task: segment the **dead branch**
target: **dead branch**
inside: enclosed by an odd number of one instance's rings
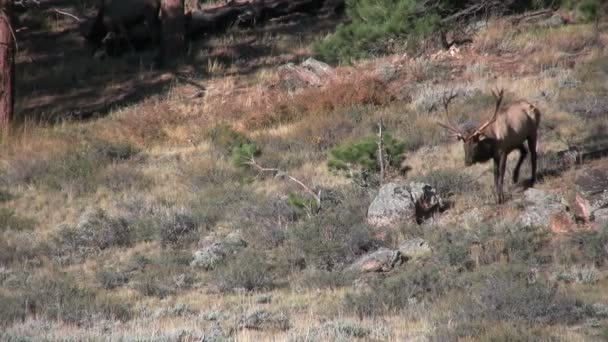
[[[275,177],[284,177],[299,185],[299,186],[314,198],[317,204],[317,210],[320,210],[321,206],[321,192],[315,193],[312,189],[296,178],[288,174],[288,173],[277,168],[270,168],[264,167],[258,164],[254,157],[250,157],[250,158],[245,164],[256,169],[259,173],[263,173],[268,172],[273,173]]]

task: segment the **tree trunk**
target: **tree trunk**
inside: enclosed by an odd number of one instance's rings
[[[15,47],[14,34],[11,23],[11,12],[13,0],[0,0],[0,131],[7,128],[12,117],[14,105],[14,65]]]
[[[161,57],[160,61],[162,65],[168,65],[177,57],[182,54],[185,49],[185,31],[184,8],[184,0],[161,0],[162,32],[161,53]]]

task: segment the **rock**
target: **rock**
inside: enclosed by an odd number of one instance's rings
[[[396,266],[402,263],[402,257],[400,252],[385,248],[381,248],[378,250],[367,254],[361,257],[350,266],[349,266],[348,270],[364,273],[369,272],[387,272],[391,270]]]
[[[554,15],[544,20],[539,23],[539,26],[546,27],[557,27],[565,25],[567,23],[565,19],[561,16],[557,14],[554,14]]]
[[[524,200],[518,203],[522,210],[519,216],[519,219],[521,223],[527,226],[531,226],[548,227],[553,217],[568,212],[569,208],[564,202],[562,198],[557,194],[533,188],[529,188],[524,193]],[[557,222],[562,222],[562,220],[557,220]],[[559,227],[559,231],[564,227]]]
[[[285,314],[281,313],[273,313],[266,310],[257,310],[250,314],[242,316],[238,324],[239,329],[268,330],[274,330],[285,331],[290,328],[290,324],[289,319]]]
[[[402,242],[398,249],[404,259],[409,260],[413,260],[421,258],[432,254],[432,250],[428,243],[424,240],[419,238],[415,238]]]
[[[381,187],[377,195],[369,207],[367,217],[368,223],[376,227],[392,227],[400,221],[407,219],[414,219],[419,223],[430,217],[435,213],[444,208],[443,202],[434,188],[427,184],[419,183],[411,183],[408,185],[393,183],[388,183]]]
[[[210,270],[214,269],[216,265],[223,261],[228,255],[235,253],[247,246],[247,243],[242,239],[240,231],[236,231],[230,233],[218,242],[211,241],[207,246],[194,252],[193,259],[190,264],[193,267],[198,267],[206,270]]]
[[[225,251],[223,247],[220,243],[215,243],[210,246],[206,247],[201,250],[195,251],[193,260],[191,261],[190,265],[194,267],[198,267],[207,270],[211,270],[215,268],[215,266],[225,259],[226,255]]]
[[[574,206],[575,212],[578,218],[586,222],[591,221],[605,222],[608,221],[608,167],[602,166],[594,168],[582,170],[575,178],[575,182],[577,193]]]
[[[325,78],[330,77],[335,75],[335,72],[332,67],[325,63],[317,60],[313,58],[309,58],[303,62],[301,66],[312,72],[321,78]]]
[[[294,91],[302,88],[314,86],[320,86],[327,82],[331,78],[335,76],[335,72],[328,64],[309,58],[298,66],[292,63],[287,64],[279,67],[278,72],[280,80],[280,84],[281,88],[291,91]]]

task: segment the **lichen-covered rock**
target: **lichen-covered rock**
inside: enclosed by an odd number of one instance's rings
[[[519,216],[519,220],[523,225],[530,226],[548,227],[553,217],[568,211],[568,207],[560,195],[550,192],[533,188],[529,188],[524,193],[524,199],[518,203],[522,210]]]
[[[382,248],[378,250],[362,256],[351,265],[348,269],[352,271],[364,273],[369,272],[387,272],[391,270],[396,266],[402,263],[402,257],[400,251],[391,250],[386,248]]]
[[[404,259],[409,260],[413,260],[428,256],[428,255],[432,254],[432,250],[429,244],[423,239],[419,238],[415,238],[402,242],[399,246],[399,251]]]
[[[403,220],[411,220],[420,223],[445,207],[442,200],[433,187],[427,184],[414,182],[408,185],[395,183],[388,183],[381,187],[377,195],[369,207],[367,217],[368,223],[376,227],[391,227]]]
[[[604,222],[608,221],[608,167],[598,167],[582,170],[577,176],[575,181],[577,192],[574,208],[578,218],[584,221],[593,221]]]
[[[291,63],[279,67],[278,72],[280,80],[280,86],[284,89],[291,91],[294,91],[302,88],[314,86],[320,86],[326,83],[329,79],[335,75],[334,70],[327,64],[310,58],[298,65]]]
[[[242,238],[239,230],[226,235],[221,241],[212,241],[206,246],[194,252],[193,259],[191,262],[190,266],[201,268],[207,270],[211,270],[228,256],[237,252],[248,245]]]

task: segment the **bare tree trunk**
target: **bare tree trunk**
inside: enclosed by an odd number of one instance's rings
[[[185,49],[185,30],[184,7],[184,0],[161,0],[162,30],[161,55],[160,61],[162,65],[167,65],[178,56],[182,54]]]
[[[14,32],[11,23],[11,14],[13,0],[0,0],[0,131],[7,128],[13,115],[14,101],[14,65],[15,49]]]

